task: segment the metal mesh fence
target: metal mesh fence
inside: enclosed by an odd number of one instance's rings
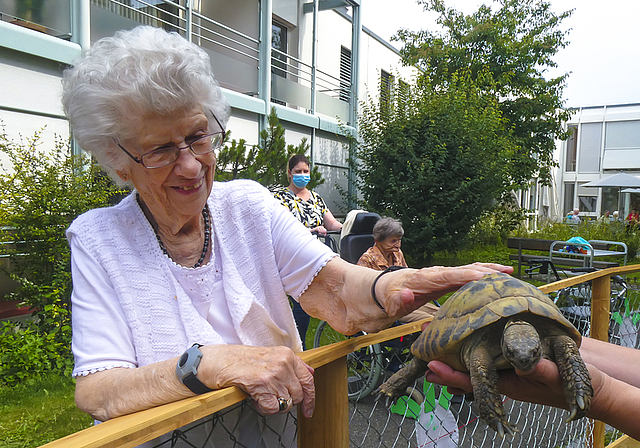
[[[473,400],[465,396],[452,396],[446,389],[419,379],[396,404],[388,404],[385,399],[378,400],[374,392],[381,383],[408,362],[410,345],[418,335],[414,334],[367,347],[350,354],[348,358],[349,422],[349,447],[377,448],[382,447],[432,448],[511,447],[593,447],[593,422],[587,419],[566,423],[569,412],[549,407],[525,403],[503,397],[508,420],[518,429],[514,436],[501,437],[479,419]],[[297,420],[295,412],[268,417],[259,415],[248,400],[180,429],[147,446],[162,447],[296,447]],[[640,290],[628,287],[622,278],[612,279],[610,339],[612,343],[638,348],[640,337]],[[589,334],[590,318],[591,284],[587,282],[551,294],[564,313],[585,336]],[[346,338],[322,322],[316,331],[315,346],[326,345]],[[611,428],[607,428],[607,439],[614,440],[623,435]]]

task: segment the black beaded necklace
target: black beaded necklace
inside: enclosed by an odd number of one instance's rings
[[[204,233],[204,242],[203,249],[201,255],[199,259],[191,268],[196,268],[201,266],[205,259],[210,244],[211,238],[210,216],[208,206],[206,203],[202,211],[202,216],[203,214],[205,228]],[[156,237],[160,247],[162,251],[167,257],[171,258],[171,257],[163,243],[157,230],[152,226]],[[136,199],[141,209],[144,210],[139,194],[137,194]]]

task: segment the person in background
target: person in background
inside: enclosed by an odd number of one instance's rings
[[[287,187],[277,187],[271,191],[277,199],[303,224],[312,232],[323,236],[327,235],[327,231],[341,231],[342,225],[333,215],[329,210],[324,200],[315,192],[306,188],[310,180],[310,163],[307,157],[302,154],[298,154],[291,157],[288,163],[288,168],[287,173],[290,183]]]
[[[326,231],[338,231],[342,229],[342,225],[328,209],[323,199],[317,193],[306,188],[310,178],[310,163],[307,157],[301,153],[293,156],[289,159],[287,173],[290,183],[288,187],[277,187],[272,190],[274,197],[278,200],[312,233],[329,238]],[[304,311],[299,303],[293,300],[293,312],[297,327],[302,341],[303,349],[306,349],[306,336],[310,321],[310,316]]]
[[[637,420],[640,413],[640,370],[632,367],[640,365],[640,350],[620,346],[589,338],[583,337],[580,349],[580,353],[589,370],[594,391],[594,396],[587,416],[610,425],[635,439],[640,441],[640,425]],[[498,388],[501,393],[517,400],[568,409],[562,386],[562,382],[556,363],[543,358],[532,371],[504,370],[499,372]],[[431,361],[426,376],[427,381],[446,386],[451,393],[458,394],[468,393],[472,391],[469,373],[458,372],[440,361]]]
[[[640,216],[637,211],[636,209],[632,209],[628,216],[627,216],[625,220],[627,231],[627,232],[631,232],[635,230],[637,230],[636,229],[640,223]]]
[[[148,26],[140,26],[97,41],[63,75],[63,106],[78,145],[91,154],[115,181],[132,188],[131,194],[115,206],[91,210],[76,218],[66,232],[71,247],[73,348],[76,405],[99,422],[233,385],[248,393],[258,413],[235,409],[224,415],[234,433],[219,432],[207,435],[199,421],[191,425],[188,439],[199,446],[228,446],[231,439],[244,446],[276,446],[278,434],[264,430],[265,426],[285,428],[282,437],[295,439],[295,430],[287,413],[298,404],[302,415],[311,417],[315,401],[314,370],[295,355],[302,346],[287,297],[292,296],[306,311],[345,334],[380,330],[416,308],[490,272],[513,272],[513,268],[492,264],[475,264],[463,267],[411,269],[385,274],[344,262],[316,238],[263,187],[253,181],[214,182],[217,150],[223,142],[231,109],[212,71],[211,60],[204,50],[175,33]]]
[[[389,217],[383,217],[375,224],[373,229],[374,245],[363,254],[356,264],[380,271],[384,271],[392,266],[402,267],[406,268],[407,264],[401,249],[402,238],[404,234],[404,230],[400,221]],[[411,313],[399,319],[400,322],[405,323],[418,321],[432,316],[437,312],[438,307],[431,303],[429,303]]]
[[[566,222],[569,224],[578,224],[582,221],[581,220],[579,216],[579,209],[576,208],[566,216]]]
[[[610,212],[607,209],[604,214],[600,216],[601,217],[597,220],[600,222],[608,224],[611,220]]]

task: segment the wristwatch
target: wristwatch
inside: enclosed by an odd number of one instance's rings
[[[213,390],[209,388],[197,378],[197,370],[203,355],[199,349],[203,345],[196,343],[182,354],[178,362],[176,368],[176,374],[183,384],[196,394],[202,394]]]

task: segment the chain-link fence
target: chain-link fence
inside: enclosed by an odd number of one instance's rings
[[[514,436],[501,437],[480,420],[472,398],[464,396],[452,396],[446,389],[420,380],[394,405],[376,397],[375,390],[380,384],[410,360],[409,347],[419,333],[415,333],[359,348],[348,356],[349,426],[349,446],[367,448],[390,447],[431,447],[435,448],[474,447],[577,447],[592,446],[593,422],[587,419],[566,423],[568,412],[554,408],[521,402],[504,397],[504,405],[509,421],[518,429]],[[215,446],[243,447],[248,446],[282,447],[295,446],[295,427],[297,420],[291,412],[284,422],[274,423],[256,413],[247,401],[232,411],[226,410],[207,419],[208,440],[220,440]],[[629,288],[622,277],[613,277],[611,284],[610,342],[637,348],[640,338],[640,290]],[[590,323],[591,282],[585,282],[550,294],[568,319],[585,335],[589,335]],[[257,439],[250,442],[241,440],[234,431],[241,424],[239,416],[229,417],[238,410],[255,420]],[[322,346],[347,339],[321,322],[315,334],[315,346]],[[186,444],[186,429],[182,430],[159,446],[207,446]],[[622,434],[607,427],[608,440],[614,440]]]
[[[162,421],[157,415],[158,408],[133,415],[127,425],[137,425],[139,429],[128,428],[118,436],[109,435],[105,440],[149,440],[149,434],[161,434],[171,428],[179,428],[147,443],[144,447],[231,447],[281,447],[314,446],[379,448],[383,447],[422,448],[521,447],[564,448],[602,446],[605,438],[597,424],[587,418],[566,424],[569,412],[549,407],[525,403],[503,397],[508,421],[518,429],[514,436],[501,437],[480,420],[473,399],[467,396],[453,396],[444,388],[430,384],[421,379],[394,405],[376,397],[375,391],[382,382],[408,362],[410,346],[421,326],[417,323],[399,326],[374,335],[346,338],[325,325],[318,325],[315,344],[321,346],[300,355],[316,369],[316,413],[311,423],[294,412],[265,417],[258,413],[249,399],[242,401],[243,394],[234,395],[233,399],[222,397],[227,389],[167,406]],[[611,304],[609,338],[612,343],[638,348],[640,329],[640,288],[631,287],[621,278],[613,278],[611,284]],[[592,299],[592,282],[584,282],[549,293],[567,317],[586,336],[591,330],[590,306]],[[317,380],[322,370],[333,367],[340,360],[340,378],[346,378],[347,385]],[[345,436],[335,443],[319,442],[319,434],[343,431]],[[138,444],[96,444],[94,433],[85,437],[92,443],[62,446],[134,446]],[[614,441],[623,435],[606,426],[606,440]],[[333,394],[333,407],[330,411],[320,405],[324,398]],[[115,422],[110,421],[91,429],[99,429]],[[540,288],[551,292],[553,284]],[[168,428],[159,432],[153,426]],[[595,283],[597,274],[589,274]],[[182,407],[179,412],[170,407]],[[196,417],[200,420],[186,424]]]

